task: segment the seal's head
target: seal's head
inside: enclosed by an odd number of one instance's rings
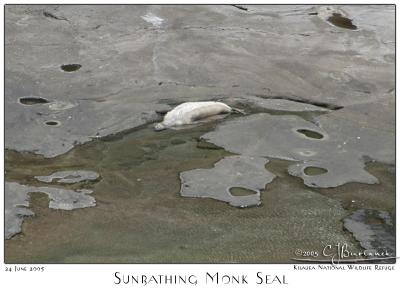
[[[156,131],[160,131],[166,129],[166,126],[162,123],[157,123],[154,128]]]

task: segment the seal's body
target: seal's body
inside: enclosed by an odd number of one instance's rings
[[[179,105],[167,113],[164,118],[163,122],[159,123],[155,125],[155,130],[162,130],[176,126],[191,124],[195,123],[202,119],[212,116],[229,113],[234,109],[225,104],[220,102],[206,101],[202,102],[186,102]]]

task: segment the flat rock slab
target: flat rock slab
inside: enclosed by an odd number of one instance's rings
[[[338,156],[337,160],[333,160],[327,161],[323,160],[317,161],[311,161],[290,165],[288,171],[290,175],[302,178],[305,185],[311,187],[327,188],[332,187],[336,187],[347,183],[354,182],[369,184],[375,184],[380,183],[378,179],[366,171],[364,170],[365,164],[360,160],[349,160],[348,157]],[[320,170],[319,174],[307,174],[307,168],[310,168]]]
[[[71,210],[81,208],[92,207],[96,205],[95,198],[89,195],[93,191],[89,190],[75,190],[77,191],[48,187],[40,187],[28,186],[13,182],[5,182],[5,239],[9,239],[13,236],[21,231],[21,227],[24,217],[35,215],[32,211],[28,209],[29,205],[29,193],[43,193],[47,194],[50,200],[49,203],[49,208],[65,210]]]
[[[93,171],[78,170],[74,171],[62,171],[56,172],[48,176],[35,176],[34,178],[42,182],[49,183],[53,182],[55,178],[57,183],[67,183],[69,184],[76,183],[84,181],[93,181],[98,179],[99,178],[99,174]]]
[[[39,192],[46,193],[50,200],[49,204],[49,208],[56,209],[67,210],[71,210],[79,208],[93,207],[96,206],[96,199],[88,194],[92,194],[92,190],[83,189],[74,191],[75,190],[70,190],[48,187],[39,187],[35,192]]]
[[[373,160],[388,164],[395,164],[395,98],[391,93],[383,96],[377,101],[354,105],[349,106],[337,111],[333,111],[327,114],[319,116],[315,119],[315,123],[326,132],[329,133],[330,141],[337,142],[337,147],[341,149],[341,152],[352,150],[358,153],[358,156],[365,156]]]
[[[388,253],[388,257],[395,257],[396,245],[394,221],[388,212],[370,209],[359,209],[343,220],[345,228],[352,233],[355,238],[359,241],[361,246],[371,254],[370,258],[379,258],[373,254],[375,253]]]
[[[264,189],[266,184],[270,183],[276,176],[265,169],[265,165],[269,160],[262,158],[244,156],[231,156],[226,157],[215,164],[214,168],[210,169],[197,169],[180,173],[181,185],[181,195],[185,197],[206,197],[226,202],[235,207],[245,207],[260,205],[260,190]],[[230,189],[235,187],[244,188],[253,191],[253,194],[242,196],[235,196],[231,194]]]
[[[201,137],[232,152],[249,156],[270,157],[288,160],[302,160],[316,155],[318,146],[322,145],[326,145],[328,134],[314,124],[303,119],[297,116],[284,115],[272,115],[264,113],[261,113],[252,115],[241,117],[224,122],[218,125],[215,131],[209,132]],[[314,139],[296,131],[301,129],[311,131],[321,135],[323,139]]]
[[[179,102],[209,100],[218,96],[275,95],[293,95],[310,101],[345,106],[373,101],[394,89],[395,57],[395,13],[393,5],[381,6],[260,5],[247,7],[246,11],[227,5],[115,5],[111,6],[49,5],[9,5],[5,9],[5,145],[7,149],[32,152],[47,157],[54,157],[67,152],[76,145],[152,122],[160,118],[155,111],[165,111],[165,101],[173,99]],[[352,20],[358,29],[354,30],[333,25],[328,19],[335,10]],[[32,95],[46,99],[49,103],[24,105],[18,102],[20,98]],[[272,101],[265,107],[274,108],[293,108],[293,103]],[[322,14],[328,7],[330,12]]]
[[[376,178],[364,170],[364,158],[367,157],[386,162],[394,159],[394,133],[391,125],[386,125],[386,131],[381,131],[373,127],[373,123],[362,125],[363,120],[336,119],[337,116],[354,117],[353,110],[342,109],[319,117],[315,124],[307,121],[297,116],[285,115],[273,115],[262,113],[234,119],[221,124],[214,130],[201,137],[232,152],[248,156],[269,157],[301,162],[289,167],[289,174],[303,178],[305,184],[311,187],[334,187],[350,182],[356,182],[372,184],[379,182]],[[309,167],[319,168],[328,171],[323,174],[307,175],[305,171]],[[365,109],[365,105],[357,105],[353,108],[361,107]]]
[[[5,230],[4,235],[5,239],[10,239],[12,236],[21,232],[21,227],[24,217],[32,216],[35,214],[30,210],[28,209],[29,205],[29,197],[26,186],[21,185],[17,183],[11,182],[5,182],[5,209],[4,207],[5,214]]]

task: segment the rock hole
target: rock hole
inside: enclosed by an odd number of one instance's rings
[[[324,174],[328,172],[328,170],[323,168],[318,167],[314,167],[310,166],[311,167],[306,167],[303,172],[305,172],[303,173],[309,176],[312,176]]]
[[[356,30],[358,28],[352,22],[352,20],[346,17],[345,17],[339,13],[333,13],[327,20],[332,24],[338,27],[352,30]]]
[[[299,129],[296,131],[310,138],[317,139],[322,139],[323,137],[323,135],[315,131],[310,130],[306,129]]]
[[[79,64],[63,64],[62,66],[61,64],[61,69],[66,72],[73,72],[78,70],[83,66]]]
[[[82,177],[79,175],[69,175],[63,178],[61,179],[76,179]]]
[[[28,105],[43,104],[48,103],[50,102],[46,99],[41,97],[31,96],[26,96],[28,97],[23,97],[19,98],[19,103],[23,104],[24,105]]]
[[[255,192],[256,191],[245,188],[239,187],[233,187],[229,189],[229,192],[234,196],[246,196],[255,194]]]
[[[45,124],[51,126],[59,126],[60,124],[60,122],[58,121],[46,121]]]

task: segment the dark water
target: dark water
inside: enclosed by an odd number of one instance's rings
[[[338,27],[339,27],[352,30],[356,30],[358,28],[352,22],[352,20],[346,17],[345,17],[339,13],[333,13],[333,15],[328,18],[328,21],[334,25]]]
[[[78,70],[83,66],[80,64],[63,64],[65,65],[61,65],[61,69],[66,72],[73,72]]]

